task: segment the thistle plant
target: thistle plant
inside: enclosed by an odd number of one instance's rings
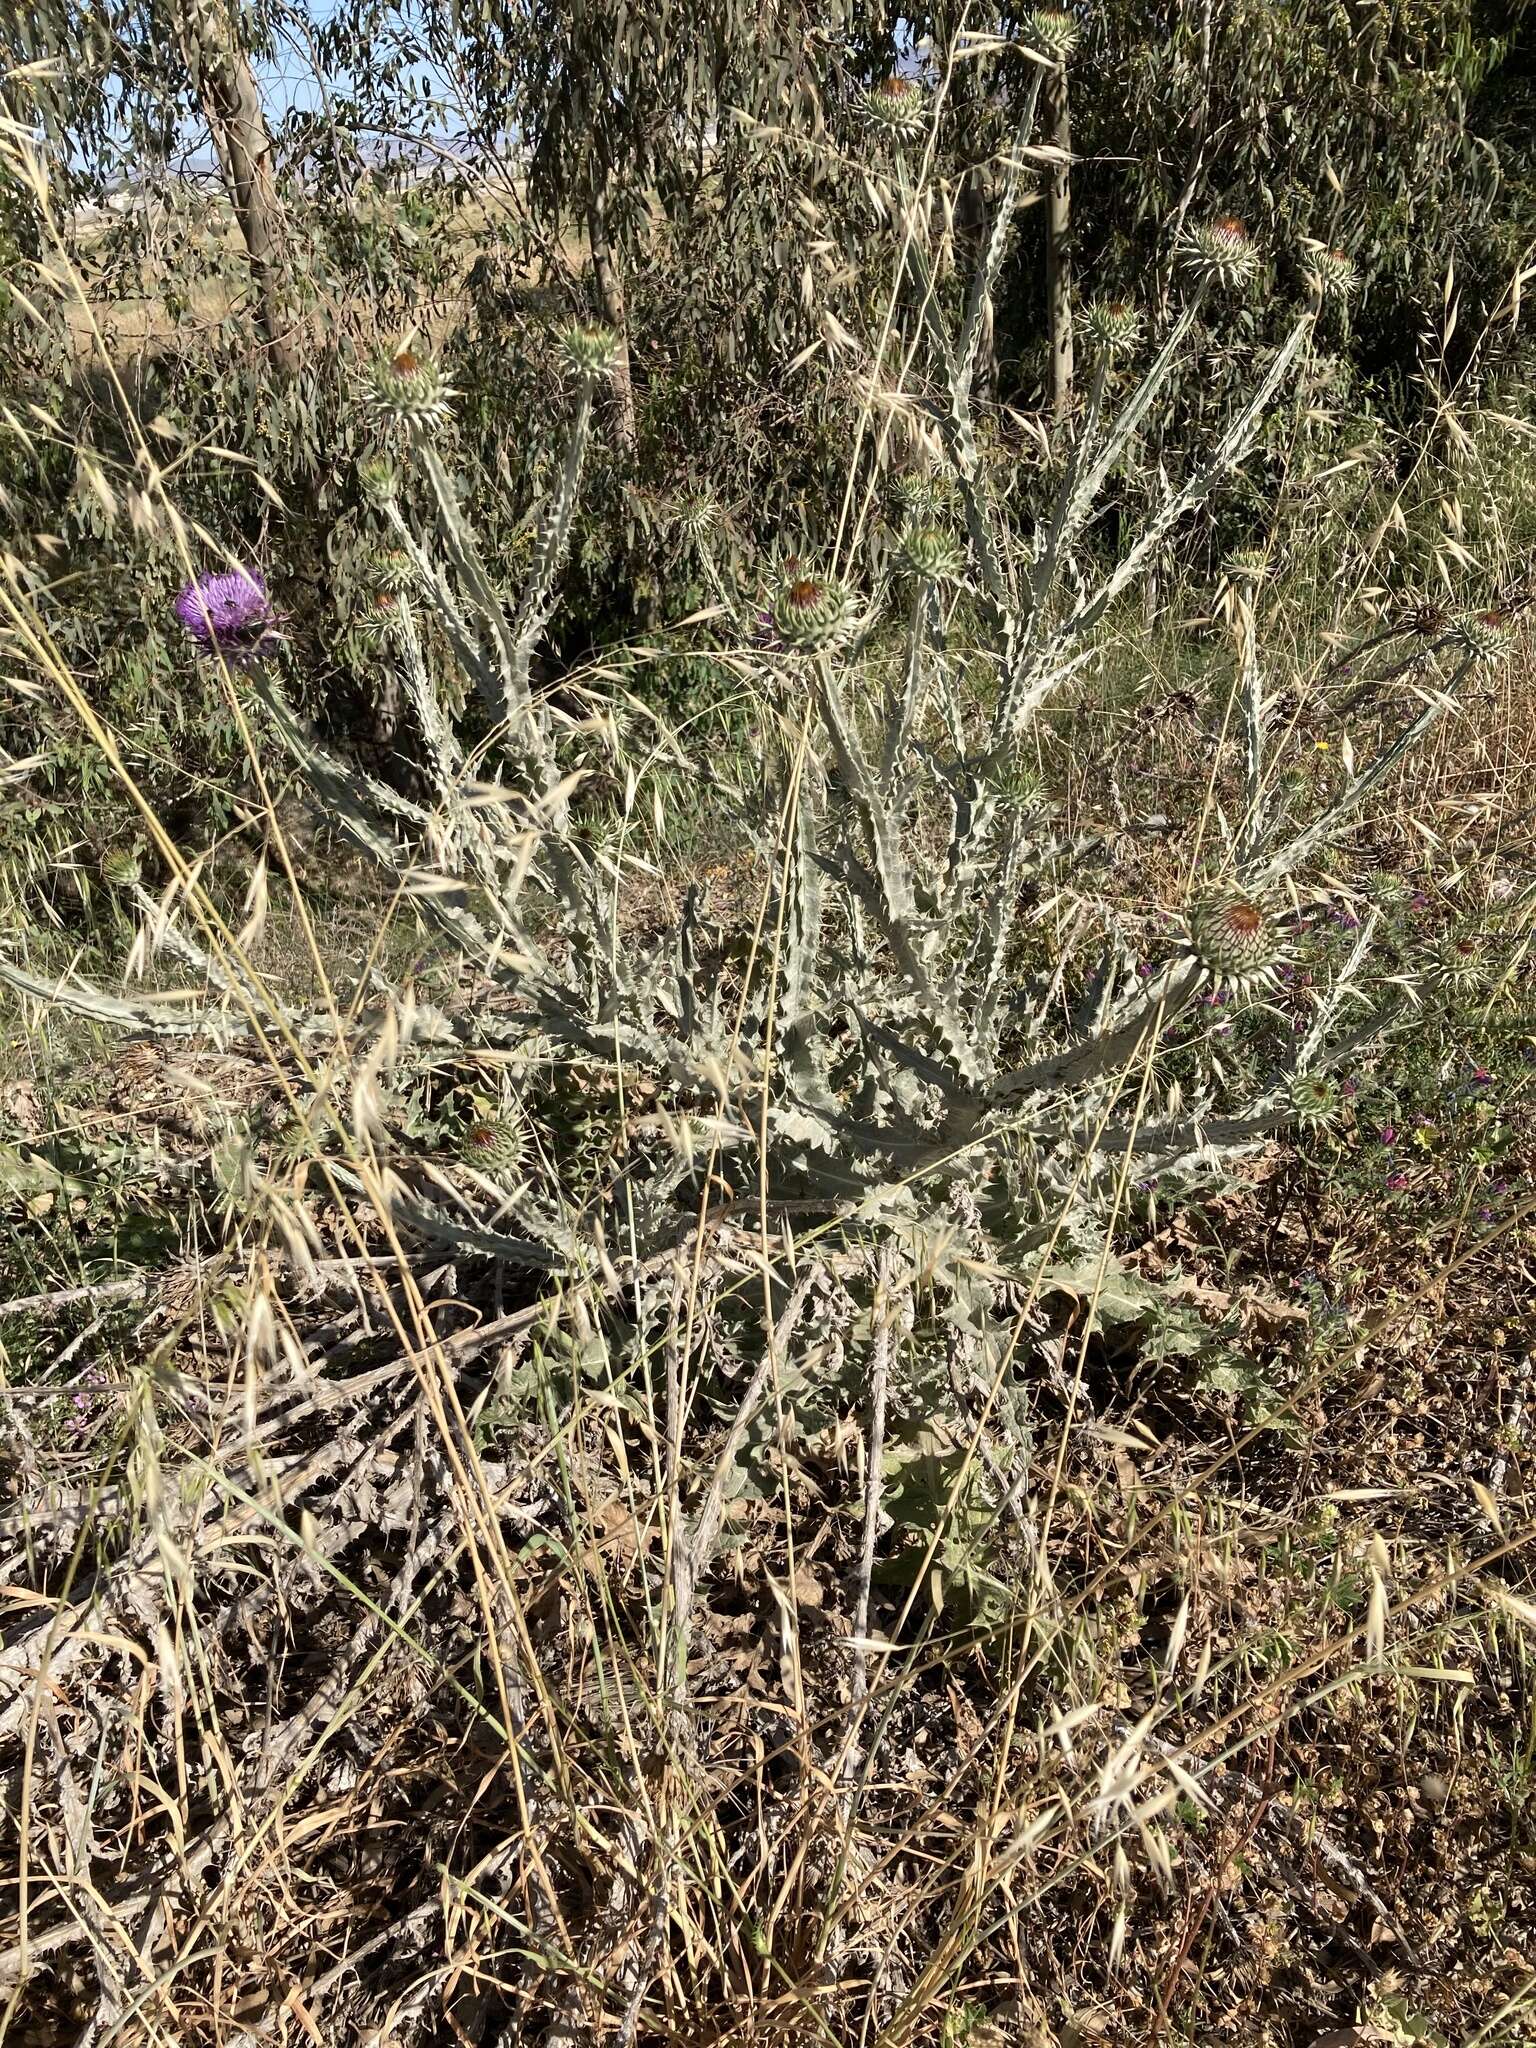
[[[74,1696],[167,1591],[154,1643],[190,1635],[186,1571],[208,1502],[346,1467],[269,1605],[300,1612],[317,1653],[336,1639],[360,1544],[367,1619],[295,1705],[280,1657],[260,1659],[258,1761],[221,1749],[207,1828],[181,1859],[174,1928],[215,1926],[211,1897],[245,1868],[238,1843],[279,1837],[292,1787],[318,1762],[356,1781],[345,1721],[383,1680],[419,1699],[425,1670],[447,1675],[474,1738],[452,1745],[479,1802],[506,1775],[523,1810],[474,1832],[472,1876],[428,1860],[426,1908],[380,1897],[381,1944],[402,1950],[390,2026],[421,1983],[515,1967],[537,1977],[517,2035],[565,2042],[697,2026],[671,1988],[686,1978],[671,1901],[713,1869],[731,1902],[805,1892],[805,1985],[877,1980],[877,1966],[830,1947],[864,1881],[858,1826],[907,1641],[926,1660],[932,1635],[876,1613],[870,1589],[902,1414],[950,1424],[958,1457],[907,1561],[926,1596],[957,1523],[1008,1524],[1031,1559],[1001,1771],[1016,1770],[1015,1704],[1063,1737],[1029,1827],[996,1836],[1004,1778],[982,1786],[981,1876],[956,1919],[979,1924],[985,1892],[1062,1838],[1080,1806],[1095,1866],[1148,1842],[1160,1724],[1179,1733],[1177,1790],[1229,1784],[1241,1736],[1224,1702],[1218,1762],[1187,1747],[1193,1688],[1174,1643],[1146,1689],[1118,1617],[1109,1662],[1084,1682],[1045,1540],[1074,1436],[1086,1353],[1126,1205],[1185,1195],[1282,1131],[1323,1129],[1342,1113],[1345,1074],[1410,997],[1375,966],[1380,904],[1312,954],[1307,995],[1282,1010],[1336,844],[1510,635],[1507,618],[1410,617],[1371,639],[1412,701],[1382,745],[1296,820],[1285,810],[1286,737],[1263,619],[1268,549],[1227,558],[1232,714],[1210,746],[1210,803],[1161,880],[1126,902],[1105,880],[1111,831],[1055,807],[1051,724],[1165,544],[1231,480],[1309,347],[1325,294],[1296,310],[1206,452],[1107,553],[1098,521],[1177,378],[1193,374],[1201,309],[1250,278],[1259,257],[1237,222],[1190,229],[1187,298],[1163,326],[1120,304],[1091,317],[1093,378],[1057,434],[1030,517],[997,490],[973,402],[977,353],[1032,156],[1028,100],[968,291],[951,288],[933,216],[894,147],[889,350],[874,365],[919,424],[921,457],[877,546],[854,518],[760,576],[714,577],[761,720],[750,788],[668,736],[667,767],[710,782],[753,837],[756,913],[719,926],[692,889],[672,922],[628,916],[619,835],[583,783],[602,777],[632,817],[642,775],[614,737],[623,707],[538,688],[534,663],[556,608],[612,338],[583,326],[562,339],[558,443],[521,588],[505,602],[441,430],[453,397],[429,361],[404,350],[375,372],[372,404],[390,453],[366,459],[376,575],[423,772],[409,796],[323,746],[295,709],[273,600],[254,569],[195,579],[175,602],[188,659],[212,665],[431,939],[443,1009],[371,953],[367,986],[312,1014],[260,979],[238,944],[204,943],[126,861],[100,864],[140,922],[134,965],[164,947],[200,996],[119,994],[0,960],[0,979],[106,1027],[276,1052],[293,1103],[271,1155],[363,1213],[339,1291],[348,1311],[382,1241],[391,1259],[378,1326],[407,1330],[405,1357],[333,1377],[357,1325],[331,1322],[311,1353],[281,1353],[268,1298],[240,1331],[256,1428],[212,1465],[202,1408],[190,1412],[191,1480],[145,1548],[128,1552],[130,1595],[71,1636]],[[834,1817],[772,1844],[759,1881],[713,1854],[741,1804],[692,1720],[693,1622],[742,1468],[782,1447],[801,1402],[841,1421],[854,1362],[865,1415],[863,1518],[842,1676],[803,1659],[790,1683],[821,1688],[780,1757]],[[1029,1347],[1039,1296],[1056,1287],[1087,1306],[1077,1367],[1054,1351],[1063,1460],[1032,1502]],[[271,1201],[236,1129],[216,1160],[222,1215],[271,1221],[296,1269],[317,1263],[304,1203]],[[572,1674],[590,1649],[601,1673],[653,1673],[655,1694],[584,1742]],[[533,1453],[512,1450],[481,1495],[467,1483],[503,1387],[530,1383]],[[1074,1785],[1071,1743],[1100,1742],[1077,1700],[1095,1685],[1141,1724]],[[515,1956],[436,1941],[441,1915],[484,1898]],[[233,1541],[202,1546],[236,1582],[237,1643],[261,1617]],[[95,1926],[96,1877],[43,1929],[60,1946]],[[1080,779],[1119,802],[1124,838],[1150,827],[1095,758]],[[494,1276],[496,1313],[459,1330],[473,1266]],[[896,140],[917,130],[906,82],[870,115]],[[168,1893],[153,1870],[119,1926],[151,1929]],[[412,1088],[446,1073],[452,1108],[412,1124]],[[585,1991],[623,1988],[613,2027],[578,2023]],[[1031,45],[1065,55],[1072,16],[1038,16]],[[42,1684],[55,1626],[51,1593],[28,1651]],[[517,1602],[552,1559],[547,1627]],[[166,1668],[153,1689],[168,1727],[187,1727]],[[378,1538],[393,1522],[403,1562],[379,1583]],[[268,1547],[289,1522],[265,1512],[238,1540]],[[708,1418],[710,1457],[693,1471],[689,1416]],[[603,1580],[603,1548],[635,1532],[632,1558]],[[617,1798],[587,1763],[635,1763]],[[1424,977],[1469,985],[1442,951]],[[601,1488],[602,1544],[581,1526]],[[684,518],[701,556],[714,517]],[[1277,1803],[1239,1779],[1244,1812]],[[563,1912],[585,1866],[592,1896]],[[422,2005],[399,2038],[426,2038]]]
[[[1111,372],[1142,346],[1144,315],[1118,302],[1090,313],[1095,371],[1064,445],[1054,495],[1028,530],[1005,521],[990,485],[971,402],[978,346],[1030,163],[1037,82],[1025,104],[963,309],[952,316],[930,242],[933,224],[896,152],[893,299],[916,323],[902,339],[938,459],[904,481],[895,580],[879,558],[786,558],[766,600],[719,585],[758,648],[750,657],[785,735],[767,748],[759,833],[773,946],[742,979],[719,972],[728,944],[690,909],[674,933],[619,945],[610,865],[571,801],[594,744],[531,681],[573,529],[596,392],[615,359],[607,330],[575,326],[559,342],[571,388],[561,454],[519,597],[503,606],[439,441],[450,392],[429,360],[406,348],[375,369],[372,401],[431,499],[433,531],[418,531],[384,462],[367,469],[384,541],[379,580],[431,787],[428,801],[409,800],[319,746],[290,707],[278,674],[271,607],[260,579],[206,584],[177,611],[205,659],[239,658],[277,730],[331,813],[469,971],[486,1000],[434,1029],[528,1067],[549,1053],[647,1078],[665,1099],[670,1137],[625,1176],[624,1234],[641,1258],[676,1240],[707,1168],[715,1187],[903,1229],[967,1192],[964,1230],[985,1258],[1075,1233],[1094,1242],[1127,1179],[1157,1187],[1220,1171],[1279,1125],[1322,1113],[1334,1061],[1391,1020],[1394,999],[1367,997],[1373,917],[1301,1033],[1266,1041],[1269,1070],[1236,1101],[1216,1067],[1166,1086],[1165,1062],[1203,994],[1261,1006],[1287,959],[1286,898],[1383,779],[1455,704],[1458,682],[1505,643],[1503,620],[1456,621],[1415,654],[1452,668],[1389,743],[1300,828],[1283,828],[1257,607],[1266,561],[1256,552],[1228,562],[1243,760],[1242,809],[1180,903],[1143,906],[1152,943],[1129,944],[1123,910],[1094,896],[1091,843],[1058,828],[1033,761],[1038,719],[1091,658],[1097,630],[1178,530],[1239,468],[1310,342],[1323,294],[1299,307],[1211,448],[1106,562],[1084,544],[1090,522],[1188,358],[1202,306],[1252,277],[1259,254],[1240,221],[1197,222],[1183,236],[1189,291],[1136,381],[1112,387]],[[507,1190],[473,1242],[531,1266],[582,1264],[589,1239],[515,1183],[523,1133],[488,1121],[466,1130],[460,1151]],[[478,754],[449,713],[424,620],[495,726]],[[899,135],[929,115],[921,87],[896,78],[870,94],[870,118]],[[1071,943],[1052,940],[1029,906],[1058,896],[1066,874],[1077,906]],[[76,986],[60,996],[138,1025],[144,1008]],[[1061,57],[1073,18],[1039,15],[1034,38]],[[256,990],[224,988],[263,1015]]]

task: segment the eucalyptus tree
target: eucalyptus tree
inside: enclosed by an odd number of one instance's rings
[[[363,71],[381,42],[406,40],[456,92],[472,145],[515,164],[521,198],[547,246],[584,243],[596,310],[620,337],[613,381],[621,439],[633,446],[635,423],[631,277],[666,232],[674,238],[681,287],[700,266],[726,347],[739,345],[746,327],[772,328],[799,291],[799,264],[791,261],[786,213],[808,166],[796,160],[787,179],[757,142],[765,127],[797,146],[820,137],[871,76],[891,68],[896,21],[856,1],[760,8],[745,0],[644,0],[616,8],[610,0],[355,0],[334,17],[324,40],[361,99],[370,88]]]
[[[174,161],[200,130],[206,133],[240,235],[250,276],[255,320],[272,366],[285,375],[297,366],[286,219],[278,185],[271,134],[253,60],[269,37],[269,25],[257,14],[245,14],[230,0],[0,0],[1,41],[30,63],[23,91],[31,112],[51,140],[55,175],[80,192],[98,192],[126,173],[137,179]]]

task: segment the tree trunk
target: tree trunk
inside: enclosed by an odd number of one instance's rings
[[[612,375],[612,383],[618,410],[619,439],[626,452],[633,452],[636,440],[636,422],[625,304],[622,281],[609,240],[602,200],[594,200],[588,208],[587,226],[594,273],[606,320],[619,340]]]
[[[273,369],[286,378],[298,365],[289,309],[285,225],[273,168],[271,139],[252,68],[225,0],[186,0],[177,17],[183,55],[210,129],[222,180],[244,242],[253,289],[256,319]]]
[[[1064,65],[1056,70],[1046,86],[1046,110],[1052,146],[1062,153],[1062,160],[1053,167],[1047,192],[1046,275],[1051,411],[1058,420],[1071,410],[1074,368],[1070,258],[1070,129],[1067,79]]]

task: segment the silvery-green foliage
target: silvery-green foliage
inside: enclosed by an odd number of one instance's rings
[[[532,687],[532,661],[556,604],[605,357],[596,345],[578,352],[565,444],[518,601],[504,605],[427,417],[406,422],[407,453],[432,495],[433,531],[419,531],[382,471],[374,494],[404,566],[392,632],[430,775],[430,799],[408,800],[316,744],[269,673],[254,677],[276,729],[334,817],[469,968],[485,1000],[443,1026],[464,1047],[491,1048],[529,1077],[555,1057],[650,1080],[661,1096],[660,1137],[626,1167],[608,1215],[573,1226],[555,1196],[509,1184],[477,1222],[402,1191],[406,1220],[467,1245],[546,1268],[663,1249],[694,1214],[707,1177],[742,1196],[907,1230],[948,1209],[994,1254],[1067,1232],[1091,1240],[1130,1185],[1161,1187],[1215,1171],[1296,1118],[1297,1081],[1326,1071],[1389,1013],[1370,991],[1370,920],[1289,1057],[1235,1101],[1214,1069],[1169,1083],[1159,1048],[1229,962],[1280,957],[1267,931],[1215,946],[1216,912],[1272,917],[1284,891],[1427,730],[1454,707],[1456,683],[1487,651],[1447,636],[1453,679],[1423,685],[1420,710],[1320,815],[1286,831],[1270,802],[1269,730],[1251,577],[1235,581],[1247,800],[1206,896],[1145,972],[1091,881],[1098,845],[1059,833],[1028,768],[1033,723],[1090,657],[1094,631],[1179,527],[1241,464],[1310,341],[1320,299],[1302,307],[1217,440],[1104,568],[1079,543],[1173,376],[1187,372],[1197,314],[1222,281],[1205,265],[1135,384],[1121,389],[1119,348],[1103,350],[1062,455],[1055,500],[1022,536],[996,505],[971,403],[978,342],[1033,153],[1031,99],[1013,141],[995,216],[956,322],[931,253],[936,221],[897,150],[894,301],[913,314],[909,394],[926,414],[946,472],[934,501],[958,503],[964,541],[907,550],[894,583],[792,569],[770,603],[777,644],[753,657],[784,736],[759,826],[770,898],[748,965],[688,906],[675,933],[641,945],[619,935],[616,870],[573,801],[601,740]],[[426,611],[498,727],[493,750],[470,753],[423,647]],[[311,1030],[234,969],[208,970],[218,1005],[195,1028]],[[1066,878],[1076,907],[1057,950],[1020,907]],[[59,990],[104,1022],[163,1023],[144,1002]],[[948,643],[957,617],[966,621],[964,657]],[[721,577],[721,600],[752,612]]]

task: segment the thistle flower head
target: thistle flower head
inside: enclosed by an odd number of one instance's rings
[[[1334,1121],[1340,1108],[1341,1098],[1336,1083],[1327,1075],[1314,1072],[1292,1076],[1289,1089],[1290,1108],[1293,1119],[1304,1128],[1314,1129],[1323,1127]]]
[[[943,581],[956,581],[963,575],[965,566],[964,551],[954,536],[941,526],[913,520],[903,530],[900,543],[902,561],[907,569],[916,576]]]
[[[1339,249],[1322,247],[1308,252],[1307,267],[1320,299],[1325,303],[1348,304],[1355,296],[1359,286],[1359,278],[1355,265],[1346,253]]]
[[[864,96],[864,111],[871,122],[894,136],[911,137],[921,133],[927,121],[927,96],[918,80],[892,73],[870,87]]]
[[[1095,299],[1086,309],[1084,324],[1092,349],[1113,360],[1128,355],[1138,346],[1144,333],[1141,312],[1129,302]]]
[[[239,659],[251,659],[270,652],[279,640],[277,621],[262,573],[250,567],[193,578],[180,591],[173,603],[174,614],[193,640],[205,651]]]
[[[1234,988],[1269,979],[1283,957],[1284,945],[1279,921],[1271,905],[1259,894],[1234,883],[1216,885],[1195,898],[1188,908],[1188,943],[1197,960],[1216,983]]]
[[[1474,661],[1487,665],[1495,665],[1508,659],[1514,648],[1515,636],[1506,613],[1499,609],[1490,609],[1479,613],[1463,615],[1456,622],[1456,630],[1464,650]]]
[[[141,879],[142,865],[138,848],[120,848],[109,849],[101,858],[100,871],[103,882],[109,887],[116,889],[126,889],[137,885]]]
[[[370,377],[370,394],[374,409],[384,420],[413,428],[429,429],[439,426],[448,416],[455,393],[430,358],[408,345],[374,361]]]
[[[792,651],[813,652],[828,648],[845,640],[853,629],[855,608],[851,595],[844,584],[802,572],[796,560],[774,599],[771,612],[771,626],[781,644]]]
[[[463,1130],[460,1142],[461,1155],[465,1162],[488,1174],[505,1178],[516,1172],[524,1157],[526,1148],[525,1133],[519,1124],[503,1119],[487,1119],[472,1123]]]
[[[1188,268],[1201,280],[1222,288],[1235,289],[1244,285],[1252,278],[1258,262],[1257,250],[1244,223],[1234,216],[1225,216],[1188,228],[1180,242],[1180,252]]]
[[[1081,29],[1078,19],[1067,11],[1055,8],[1038,8],[1031,11],[1024,23],[1026,37],[1032,46],[1051,58],[1056,64],[1065,64],[1074,52],[1080,39]]]
[[[614,330],[604,325],[577,322],[567,327],[559,337],[560,354],[568,374],[580,380],[599,380],[612,372],[618,353],[618,336]]]

